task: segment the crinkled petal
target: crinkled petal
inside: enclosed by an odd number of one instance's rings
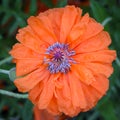
[[[57,100],[53,95],[52,99],[49,104],[47,108],[48,111],[54,115],[59,115],[60,113],[59,108],[58,110],[58,105]]]
[[[83,65],[87,66],[85,67],[91,70],[94,74],[101,74],[106,76],[107,77],[108,77],[112,74],[113,70],[113,68],[111,64],[106,64],[98,63],[94,62],[96,63],[86,63]]]
[[[94,77],[96,77],[96,81],[95,81],[90,85],[102,94],[102,96],[105,95],[105,94],[109,87],[109,81],[106,76],[102,75],[98,75],[98,74]]]
[[[64,12],[62,16],[61,24],[60,35],[60,41],[61,43],[65,43],[67,37],[69,33],[73,26],[76,22],[77,17],[78,13],[77,9],[73,6],[69,6],[71,7],[68,6],[66,8],[65,6]],[[80,17],[80,14],[79,15]]]
[[[88,14],[85,14],[81,19],[80,23],[79,21],[78,24],[74,25],[73,28],[72,28],[70,33],[68,37],[68,43],[70,43],[70,46],[72,49],[79,45],[81,43],[88,39],[89,39],[95,36],[100,33],[103,29],[103,26],[102,25],[98,23],[94,20],[91,18],[90,18]]]
[[[32,102],[33,104],[37,105],[39,100],[40,95],[44,87],[43,81],[41,81],[41,82],[34,86],[34,88],[29,91],[29,98]]]
[[[55,36],[56,36],[58,41],[60,40],[60,32],[61,20],[63,13],[64,9],[63,8],[59,9],[60,8],[53,8],[55,9],[50,9],[44,13],[47,17],[48,15],[48,17],[52,24],[53,22],[54,24],[53,23],[52,26]],[[41,14],[38,15],[41,16]]]
[[[93,52],[88,53],[78,54],[72,57],[74,58],[76,62],[80,63],[85,62],[96,62],[107,63],[111,63],[114,59],[115,61],[116,56],[116,52],[113,50],[103,50],[99,51]]]
[[[88,110],[89,110],[95,106],[98,101],[103,95],[104,94],[102,94],[90,85],[87,85],[83,83],[82,85],[82,89],[83,89],[86,100],[87,104],[86,108],[82,109],[83,112],[87,111]]]
[[[57,42],[55,35],[54,36],[52,26],[50,26],[51,23],[50,22],[48,18],[49,17],[44,16],[38,17],[31,16],[33,17],[31,17],[28,19],[28,23],[34,32],[34,34],[36,34],[39,38],[41,40],[47,42],[45,43],[53,44],[56,40]],[[45,21],[45,24],[44,22],[42,17],[44,17]]]
[[[41,55],[33,51],[33,50],[26,47],[22,44],[18,43],[16,43],[13,47],[11,51],[9,52],[14,58],[19,59],[32,59],[32,58],[43,59],[43,55]],[[35,60],[33,60],[33,61],[34,61]]]
[[[99,23],[97,23],[94,19],[90,18],[89,17],[89,21],[87,25],[86,24],[86,29],[83,35],[83,38],[81,38],[85,40],[90,38],[96,35],[102,31],[103,30],[103,26]]]
[[[55,93],[55,97],[56,97],[59,108],[59,110],[65,112],[67,114],[72,112],[73,106],[72,108],[71,94],[70,89],[67,78],[65,78],[67,77],[63,75],[58,79],[61,83],[62,87],[60,88],[56,86]]]
[[[82,111],[86,111],[94,107],[100,98],[104,95],[105,95],[107,90],[108,90],[109,86],[109,82],[107,78],[103,75],[95,75],[96,82],[95,80],[92,84],[88,85],[87,85],[82,82],[81,81],[82,88],[84,92],[85,97],[87,101],[87,107],[82,110]]]
[[[70,73],[69,71],[68,76],[68,77],[70,88],[72,100],[72,103],[74,108],[79,107],[82,109],[84,109],[86,106],[87,105],[85,95],[84,97],[84,93],[81,86],[81,83],[78,77],[75,77],[77,76],[73,73]]]
[[[55,75],[51,75],[47,80],[46,78],[46,82],[44,79],[44,87],[41,93],[38,104],[39,109],[43,109],[47,108],[47,107],[49,104],[53,96],[53,94],[55,87],[55,80],[58,79],[59,75],[57,74]]]
[[[69,34],[67,38],[67,43],[71,46],[69,47],[73,49],[74,48],[84,40],[82,39],[81,39],[86,29],[86,27],[85,23],[79,23],[75,25],[74,25]]]
[[[16,62],[16,76],[22,76],[31,72],[41,67],[41,65],[43,62],[44,61],[39,59],[39,58],[36,58],[32,59],[17,59]]]
[[[87,108],[88,109],[89,109],[93,107],[94,105],[95,107],[96,101],[99,99],[96,99],[96,97],[94,93],[94,91],[90,91],[91,89],[89,86],[83,83],[81,83],[82,88],[84,93],[84,97],[85,95],[87,105],[84,109],[85,112]],[[98,92],[98,94],[99,94],[99,93]]]
[[[68,36],[67,41],[72,49],[73,48],[75,47],[83,41],[82,37],[86,29],[86,25],[88,24],[89,20],[90,19],[89,14],[84,14],[86,15],[82,16],[80,20],[78,20],[80,21],[76,23],[72,28]]]
[[[47,79],[49,75],[49,72],[44,69],[46,68],[42,67],[29,74],[20,78],[17,78],[14,82],[14,83],[17,87],[19,91],[24,92],[28,92],[29,91],[36,85],[41,81]]]
[[[89,39],[84,41],[80,44],[74,49],[76,52],[77,53],[83,53],[96,51],[101,50],[106,48],[110,45],[111,41],[109,34],[106,32],[103,31],[101,32],[95,36]]]
[[[17,40],[19,41],[25,46],[31,49],[39,54],[44,54],[46,49],[48,46],[48,44],[40,40],[36,35],[37,34],[34,34],[32,30],[28,25],[27,27],[20,29],[18,34],[16,36]]]
[[[89,85],[90,84],[94,81],[95,81],[95,79],[92,73],[89,69],[86,69],[88,68],[81,64],[77,64],[72,66],[72,70],[73,70],[75,75],[77,76],[80,81],[84,82],[84,83]]]

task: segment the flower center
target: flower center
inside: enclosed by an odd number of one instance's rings
[[[59,72],[63,73],[67,73],[70,69],[71,63],[75,63],[74,59],[70,56],[76,55],[75,54],[75,51],[71,50],[67,44],[64,44],[57,42],[47,48],[46,52],[46,56],[44,60],[44,62],[48,64],[48,70],[52,73],[57,73]]]

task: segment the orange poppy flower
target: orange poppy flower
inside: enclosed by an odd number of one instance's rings
[[[45,109],[54,115],[58,115],[63,113],[69,116],[75,116],[80,112],[86,111],[94,107],[98,100],[107,92],[109,85],[108,77],[112,74],[113,70],[111,63],[116,58],[116,52],[113,50],[109,50],[108,46],[110,45],[111,41],[109,34],[103,30],[103,26],[97,22],[87,14],[82,17],[82,10],[73,6],[67,6],[64,8],[58,8],[50,9],[45,12],[41,13],[37,17],[31,16],[28,20],[28,26],[19,30],[19,32],[16,37],[20,43],[17,43],[10,52],[13,57],[16,64],[16,76],[23,76],[17,78],[14,82],[20,92],[29,92],[29,99],[40,109]]]

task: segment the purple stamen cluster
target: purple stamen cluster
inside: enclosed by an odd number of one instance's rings
[[[50,58],[46,58],[45,57],[44,62],[48,64],[48,69],[50,72],[51,73],[56,73],[60,72],[63,73],[67,73],[69,71],[71,64],[71,63],[75,63],[74,59],[70,56],[76,55],[75,54],[75,51],[69,49],[69,46],[67,44],[63,44],[58,42],[56,43],[52,44],[54,45],[49,46],[46,52],[46,53],[49,57]]]

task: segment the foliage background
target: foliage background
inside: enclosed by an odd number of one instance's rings
[[[105,24],[105,30],[107,30],[110,34],[112,39],[112,43],[110,47],[111,49],[115,49],[117,52],[117,57],[116,62],[115,60],[113,64],[114,68],[114,72],[112,76],[110,78],[110,88],[106,96],[102,98],[94,109],[90,110],[89,112],[81,113],[76,117],[72,118],[72,120],[120,120],[120,113],[119,115],[120,109],[120,0],[92,0],[88,2],[87,3],[86,0],[72,0],[71,4],[75,4],[76,6],[80,6],[83,10],[84,13],[89,12],[91,16],[95,18],[98,22],[103,23],[103,24],[107,22],[107,24]],[[8,53],[14,43],[17,42],[15,38],[16,32],[17,34],[17,29],[23,27],[27,24],[26,21],[28,17],[32,15],[37,15],[38,11],[43,11],[48,8],[58,7],[62,7],[69,3],[68,2],[67,0],[57,0],[56,4],[52,2],[54,1],[48,0],[35,0],[0,0],[0,69],[10,70],[12,68],[16,66],[10,62],[11,59],[9,53]],[[34,119],[33,114],[33,109],[32,111],[33,106],[30,101],[21,99],[18,99],[10,97],[4,95],[0,95],[0,120],[32,120]],[[10,91],[17,92],[17,90],[13,83],[10,80],[9,76],[4,74],[0,73],[0,89],[4,89]],[[83,4],[84,1],[87,4]]]

